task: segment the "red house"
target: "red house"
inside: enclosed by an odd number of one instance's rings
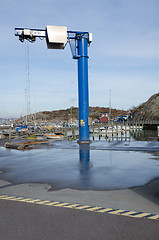
[[[109,121],[108,120],[109,118],[107,113],[103,113],[99,120],[100,120],[101,123],[105,123]]]

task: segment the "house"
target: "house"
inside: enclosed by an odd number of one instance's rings
[[[101,123],[105,123],[109,121],[109,114],[107,113],[102,113],[102,114],[99,120]]]

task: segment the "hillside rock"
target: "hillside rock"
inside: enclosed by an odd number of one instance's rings
[[[150,97],[146,102],[141,104],[141,105],[134,109],[132,113],[131,114],[131,119],[133,119],[135,121],[146,121],[159,120],[159,93],[157,93]]]
[[[71,118],[74,120],[78,120],[78,115],[79,115],[77,107],[71,107],[71,108],[63,110],[49,111],[45,111],[36,113],[36,121],[39,122],[43,121],[46,122],[60,122],[58,121],[66,122],[70,120]],[[103,113],[109,113],[109,108],[99,107],[89,107],[89,115],[92,120],[97,119],[99,119]],[[116,118],[121,115],[127,115],[128,113],[128,111],[121,110],[115,109],[111,109],[111,116],[113,119]],[[27,116],[29,122],[33,121],[35,117],[35,115],[33,114],[29,114],[31,115]],[[22,121],[22,119],[18,119],[17,122]]]

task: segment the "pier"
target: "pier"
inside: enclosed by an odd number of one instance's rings
[[[120,141],[129,141],[133,135],[138,140],[141,136],[145,139],[147,135],[151,140],[159,140],[159,122],[155,121],[148,122],[130,121],[127,122],[123,122],[99,123],[89,126],[89,132],[91,141],[104,139],[107,141],[111,141],[115,140]],[[9,126],[2,126],[0,129],[1,134],[0,135],[0,139],[10,139],[8,140],[15,139],[38,139],[38,140],[49,137],[49,134],[54,134],[56,139],[73,140],[79,140],[79,128],[74,126],[72,127],[43,127],[39,126],[38,128],[30,127],[17,131]]]

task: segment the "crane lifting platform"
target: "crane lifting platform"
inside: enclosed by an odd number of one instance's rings
[[[46,39],[47,47],[49,49],[64,49],[68,42],[69,42],[72,54],[73,59],[78,59],[78,92],[79,114],[79,144],[84,143],[90,143],[89,132],[89,98],[88,75],[88,47],[92,41],[92,33],[87,32],[71,31],[67,31],[67,27],[63,26],[46,26],[46,29],[37,29],[19,28],[15,28],[15,36],[18,36],[20,41],[23,42],[27,40],[32,43],[36,41],[36,38]]]

